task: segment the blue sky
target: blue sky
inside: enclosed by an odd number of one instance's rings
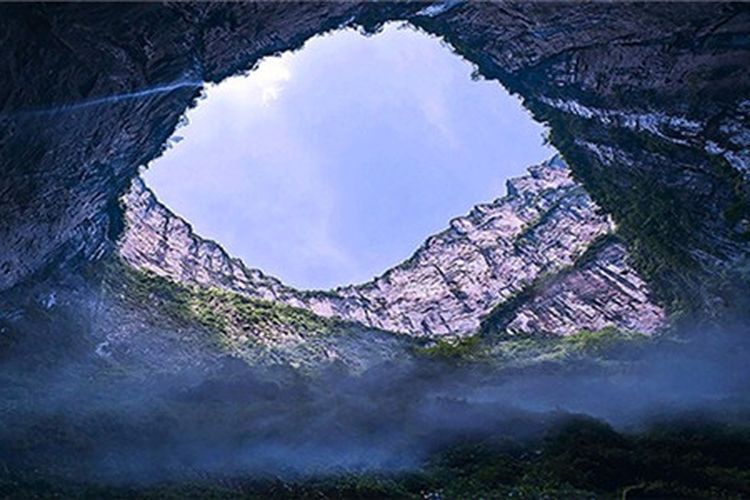
[[[365,281],[410,256],[426,237],[446,227],[449,220],[468,211],[475,204],[503,196],[505,179],[522,174],[527,166],[548,159],[555,151],[542,144],[544,130],[497,82],[471,81],[472,65],[453,54],[439,40],[409,28],[389,24],[383,32],[368,38],[350,29],[312,39],[299,51],[264,60],[255,71],[207,88],[205,100],[188,113],[189,124],[175,133],[183,139],[149,166],[143,177],[162,202],[192,223],[198,234],[219,241],[231,254],[299,288],[324,288]]]

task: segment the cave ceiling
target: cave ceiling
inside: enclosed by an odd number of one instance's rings
[[[639,267],[671,309],[689,308],[716,316],[727,310],[747,310],[750,278],[750,5],[724,3],[642,4],[613,3],[448,3],[262,2],[258,3],[40,4],[0,6],[0,247],[0,290],[5,290],[77,254],[95,258],[118,233],[119,198],[139,169],[164,151],[164,145],[188,107],[196,104],[203,82],[215,82],[251,68],[261,57],[300,47],[310,36],[353,25],[370,32],[387,21],[402,20],[444,39],[458,55],[473,62],[481,76],[498,81],[521,98],[537,120],[550,124],[551,140],[598,203],[613,216]]]

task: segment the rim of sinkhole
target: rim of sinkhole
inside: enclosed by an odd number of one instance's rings
[[[299,50],[263,59],[253,70],[206,87],[203,99],[188,111],[164,155],[151,162],[142,177],[160,201],[193,225],[197,234],[216,241],[250,267],[258,268],[299,289],[326,289],[370,279],[409,257],[427,237],[446,228],[451,218],[467,213],[472,206],[505,195],[505,180],[523,174],[527,166],[543,162],[557,152],[543,140],[547,132],[499,82],[478,79],[475,66],[454,53],[443,41],[405,24],[388,23],[378,34],[367,36],[351,28],[313,37]]]

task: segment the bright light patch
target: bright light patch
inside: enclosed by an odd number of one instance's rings
[[[219,95],[219,99],[229,100],[242,107],[266,106],[279,98],[285,86],[292,77],[289,61],[293,54],[287,53],[280,56],[268,58],[261,61],[255,69],[246,75],[241,75],[229,78],[217,85],[209,86],[206,92],[208,97],[213,100],[215,95]]]
[[[367,280],[408,257],[426,237],[446,227],[449,220],[468,211],[472,205],[504,195],[504,180],[555,154],[551,148],[542,145],[543,128],[498,83],[470,79],[473,67],[435,39],[416,31],[391,25],[375,36],[364,37],[351,29],[312,39],[300,51],[266,59],[247,75],[230,78],[206,89],[206,99],[188,113],[189,125],[177,132],[185,139],[151,165],[144,178],[163,202],[192,223],[198,233],[221,243],[232,254],[242,258],[248,266],[260,268],[299,288],[324,288]]]

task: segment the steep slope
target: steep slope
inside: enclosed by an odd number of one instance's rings
[[[326,291],[297,291],[231,257],[216,243],[193,234],[190,225],[161,205],[140,180],[136,180],[124,199],[126,228],[119,245],[119,253],[128,264],[181,282],[217,287],[306,309],[325,317],[337,317],[384,330],[419,335],[468,335],[478,330],[481,320],[500,304],[514,300],[513,317],[508,319],[511,332],[569,334],[583,328],[594,329],[612,326],[651,333],[664,324],[664,311],[651,300],[649,288],[628,263],[626,248],[613,237],[592,248],[592,244],[614,231],[614,225],[575,181],[561,159],[557,158],[530,168],[528,175],[508,181],[508,196],[475,207],[468,215],[452,220],[448,229],[427,239],[411,258],[368,283]]]
[[[215,375],[228,366],[257,368],[282,367],[310,374],[334,367],[348,373],[359,373],[392,360],[409,361],[415,343],[409,338],[338,320],[319,317],[309,311],[209,287],[181,284],[160,276],[131,268],[115,255],[111,254],[95,262],[79,261],[66,263],[61,269],[5,293],[0,302],[0,378],[9,387],[17,382],[37,383],[49,378],[53,388],[63,376],[84,380],[88,378],[179,376],[199,379]]]

